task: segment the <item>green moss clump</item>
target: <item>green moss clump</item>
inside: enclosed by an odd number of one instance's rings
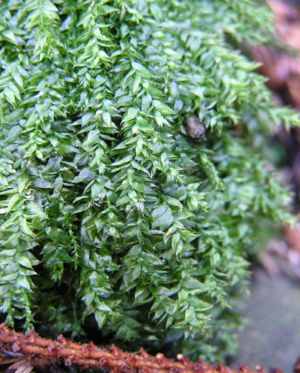
[[[244,40],[255,42],[267,41],[271,34],[269,12],[254,1],[208,0],[24,0],[3,0],[0,6],[0,142],[0,297],[1,311],[10,326],[17,320],[26,328],[42,324],[54,333],[62,332],[78,337],[98,326],[100,335],[116,342],[162,349],[166,345],[192,355],[213,358],[229,351],[233,345],[231,335],[236,319],[229,311],[230,295],[245,282],[247,265],[246,258],[251,249],[261,217],[279,221],[288,218],[284,208],[288,200],[288,193],[275,179],[264,161],[263,143],[275,122],[295,123],[297,119],[291,111],[273,107],[262,77],[255,73],[255,66],[233,46]],[[185,122],[187,115],[197,115],[205,127],[206,139],[198,142],[186,135]]]

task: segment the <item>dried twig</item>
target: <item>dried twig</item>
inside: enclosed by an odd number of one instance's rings
[[[42,338],[33,331],[25,335],[14,331],[1,324],[0,327],[0,351],[3,353],[18,353],[21,362],[29,363],[33,366],[53,365],[59,363],[67,365],[78,365],[82,369],[90,368],[99,369],[105,368],[114,373],[164,373],[168,372],[173,373],[235,373],[239,372],[248,373],[254,372],[242,366],[237,370],[231,369],[222,365],[211,365],[207,364],[201,360],[194,362],[189,361],[179,354],[176,361],[167,358],[160,353],[155,356],[150,355],[142,349],[135,353],[131,353],[125,352],[114,346],[108,349],[98,347],[92,343],[86,344],[80,344],[72,342],[60,335],[56,340],[46,339]],[[263,373],[264,371],[258,366],[256,372]]]

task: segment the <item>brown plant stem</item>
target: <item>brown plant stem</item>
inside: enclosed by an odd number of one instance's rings
[[[142,349],[135,353],[131,353],[125,352],[114,346],[109,349],[98,347],[92,343],[86,344],[79,344],[70,341],[61,336],[54,340],[42,338],[34,332],[24,334],[11,330],[1,323],[0,328],[0,351],[3,353],[16,353],[20,356],[20,360],[17,364],[23,361],[34,366],[61,364],[68,365],[77,365],[82,369],[93,368],[98,370],[105,368],[114,373],[164,373],[168,372],[173,373],[235,373],[239,372],[248,373],[253,373],[253,371],[241,366],[237,371],[220,364],[216,365],[210,365],[201,360],[194,362],[189,361],[179,354],[176,361],[167,358],[160,353],[154,356],[147,353]],[[256,372],[263,373],[264,371],[258,367]]]

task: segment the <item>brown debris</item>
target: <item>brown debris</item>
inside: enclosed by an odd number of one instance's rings
[[[299,9],[295,7],[288,3],[288,1],[284,0],[266,0],[266,2],[269,6],[275,15],[277,17],[280,19],[284,19],[292,21],[295,20],[299,19],[300,13]]]
[[[291,2],[284,0],[267,0],[268,5],[272,10],[275,16],[275,25],[277,34],[279,39],[291,47],[300,50],[300,29],[299,25],[300,17],[300,8],[296,6],[291,4]]]
[[[261,253],[259,259],[260,264],[271,278],[281,273],[292,279],[299,280],[300,278],[300,252],[293,245],[294,241],[300,239],[299,223],[296,227],[284,226],[285,240],[272,239],[269,242],[266,250]]]
[[[294,365],[294,373],[300,373],[300,357],[299,357]]]
[[[113,373],[219,373],[254,373],[254,371],[242,366],[237,370],[229,368],[221,364],[215,365],[210,365],[201,360],[194,362],[189,361],[181,354],[177,355],[177,360],[172,360],[167,358],[162,354],[158,354],[154,356],[149,354],[142,349],[135,353],[131,353],[125,352],[114,346],[109,349],[98,347],[92,343],[86,344],[80,344],[72,342],[60,336],[55,340],[42,338],[34,332],[30,332],[26,334],[19,333],[7,328],[4,324],[0,324],[0,352],[4,355],[12,356],[16,354],[18,361],[9,368],[6,372],[13,373],[30,373],[34,367],[62,364],[66,366],[72,365],[76,365],[83,369],[91,368],[96,369],[106,369]],[[256,372],[266,373],[261,367],[257,366]],[[275,370],[275,373],[281,373],[281,370]]]
[[[290,227],[292,226],[286,225],[284,227],[284,234],[288,243],[290,246],[291,247],[300,253],[300,222],[296,222],[298,223],[294,225],[296,226]]]
[[[262,64],[259,71],[268,78],[268,86],[274,90],[286,90],[286,94],[290,97],[286,97],[287,101],[295,107],[300,109],[300,78],[300,56],[293,56],[288,53],[269,46],[252,46],[248,48],[253,57]],[[300,51],[300,8],[290,4],[288,1],[278,0],[265,0],[275,15],[275,26],[277,35],[279,40],[296,51]]]

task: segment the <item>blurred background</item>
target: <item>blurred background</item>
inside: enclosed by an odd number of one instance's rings
[[[279,235],[274,233],[273,238],[266,242],[266,248],[260,255],[258,262],[253,271],[251,282],[251,294],[240,307],[247,320],[245,326],[239,334],[239,354],[233,362],[232,366],[243,363],[255,369],[253,362],[257,361],[266,369],[272,367],[281,369],[285,372],[292,372],[294,364],[300,353],[300,128],[287,129],[283,125],[274,132],[274,136],[271,141],[276,159],[281,170],[281,175],[294,193],[294,199],[291,208],[298,222],[294,228],[283,226]],[[273,12],[276,32],[276,47],[266,45],[252,46],[246,45],[247,52],[257,61],[261,64],[259,70],[267,79],[266,83],[273,93],[273,98],[278,104],[292,107],[300,111],[300,0],[265,0]]]

